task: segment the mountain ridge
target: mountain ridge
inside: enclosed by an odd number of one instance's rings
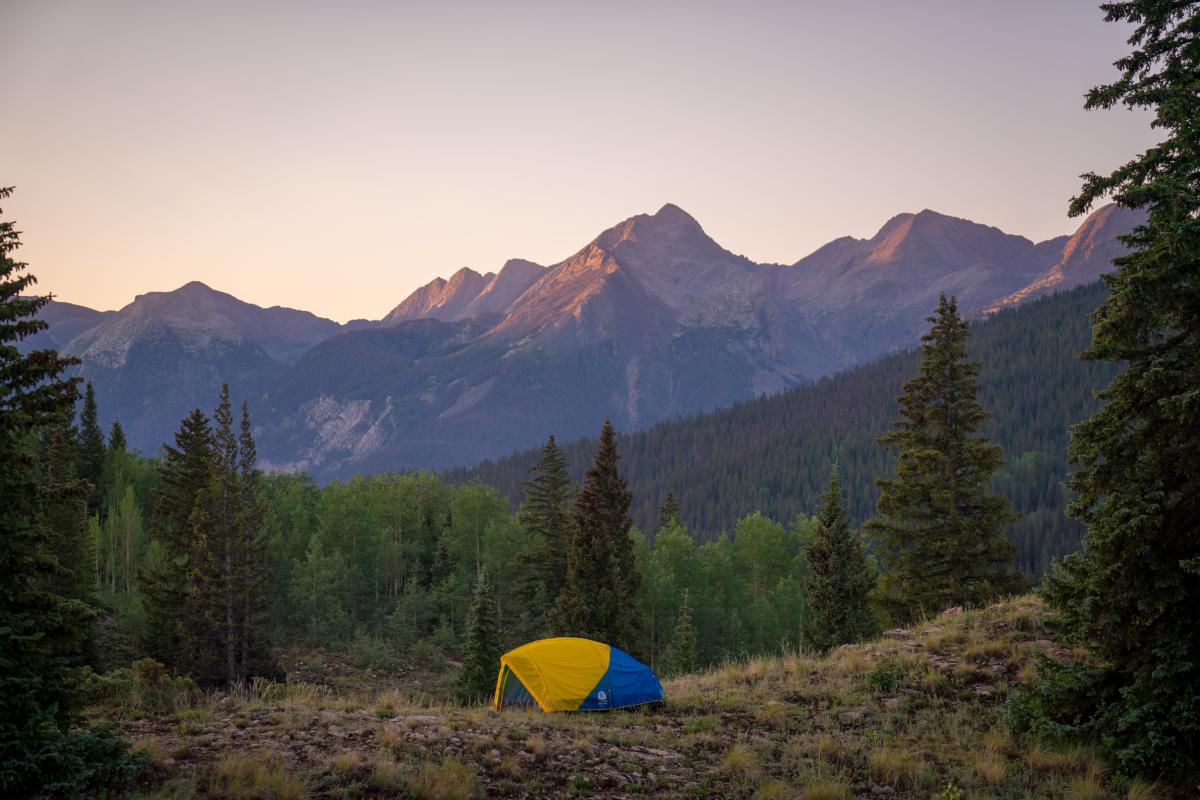
[[[627,430],[798,386],[913,345],[940,293],[955,294],[963,310],[979,316],[997,303],[1017,303],[1064,283],[1097,277],[1122,248],[1116,239],[1137,217],[1099,209],[1069,238],[1036,243],[996,228],[929,210],[893,216],[870,240],[841,236],[790,265],[756,263],[721,246],[684,210],[668,202],[653,214],[637,214],[605,229],[573,254],[550,267],[514,258],[492,273],[463,268],[415,290],[382,319],[341,325],[295,309],[257,307],[194,280],[173,292],[147,292],[117,312],[51,308],[80,329],[62,349],[83,359],[81,374],[94,382],[105,416],[121,416],[134,447],[152,451],[168,439],[178,419],[195,406],[207,407],[224,381],[255,407],[264,462],[275,469],[305,469],[325,478],[371,469],[451,466],[501,454],[546,438],[584,435],[605,415]],[[1063,276],[1057,284],[1044,281],[1057,266]]]

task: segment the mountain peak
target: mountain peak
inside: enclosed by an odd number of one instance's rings
[[[697,220],[677,205],[670,203],[666,203],[654,214],[650,218],[659,223],[672,224],[689,224],[698,226]]]
[[[486,277],[478,272],[468,267],[464,266],[452,274],[448,282],[450,283],[461,282],[468,280]]]

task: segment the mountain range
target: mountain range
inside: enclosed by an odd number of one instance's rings
[[[263,463],[270,468],[306,470],[324,478],[385,469],[461,466],[535,444],[552,433],[564,438],[592,434],[606,415],[626,431],[798,386],[914,345],[940,293],[956,295],[962,311],[976,317],[1096,279],[1123,250],[1115,237],[1133,228],[1137,214],[1111,205],[1091,214],[1074,234],[1039,243],[977,223],[927,210],[894,216],[871,239],[838,238],[791,265],[757,263],[720,247],[684,210],[669,204],[654,214],[636,215],[606,230],[573,255],[551,266],[513,258],[493,274],[466,269],[417,289],[382,319],[342,325],[293,308],[261,308],[194,281],[172,292],[146,293],[115,313],[53,302],[42,312],[51,328],[25,346],[54,346],[81,359],[80,373],[94,384],[103,419],[120,418],[132,445],[149,453],[169,439],[180,418],[193,407],[211,408],[223,381],[252,406]]]
[[[847,512],[855,525],[874,515],[879,491],[874,479],[892,473],[895,459],[876,442],[897,417],[896,395],[918,369],[918,351],[912,349],[776,394],[618,435],[621,468],[631,487],[633,520],[649,535],[660,527],[660,508],[668,491],[676,494],[680,518],[695,539],[705,542],[732,531],[739,518],[757,511],[784,523],[818,508],[827,489],[831,465],[837,464]],[[986,435],[1003,448],[1004,463],[992,481],[993,488],[1009,498],[1020,519],[1006,530],[1018,548],[1017,564],[1032,578],[1041,577],[1055,559],[1077,550],[1085,529],[1066,515],[1067,446],[1071,427],[1098,410],[1096,391],[1109,383],[1116,372],[1115,364],[1078,358],[1091,341],[1090,315],[1105,298],[1105,286],[1096,282],[1009,307],[972,323],[967,352],[981,363],[978,398],[991,415],[985,424]],[[530,467],[542,456],[540,446],[444,472],[453,484],[478,480],[503,492],[515,505],[523,499]],[[558,443],[573,480],[580,482],[595,456],[596,436]]]

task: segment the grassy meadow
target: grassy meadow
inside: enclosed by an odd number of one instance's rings
[[[1085,749],[1055,750],[1024,746],[1013,739],[1003,721],[1003,703],[1015,683],[1032,675],[1035,654],[1056,649],[1040,630],[1041,604],[1028,595],[978,610],[947,613],[865,644],[841,647],[824,657],[796,653],[732,661],[712,670],[666,680],[667,708],[602,714],[554,714],[457,706],[447,699],[455,665],[383,671],[357,668],[332,653],[289,654],[305,681],[259,684],[238,693],[202,692],[158,674],[98,686],[93,715],[110,719],[151,760],[156,778],[140,795],[145,798],[429,798],[712,797],[837,799],[846,798],[1062,798],[1080,800],[1165,798],[1171,796],[1143,782],[1117,786],[1096,756]]]

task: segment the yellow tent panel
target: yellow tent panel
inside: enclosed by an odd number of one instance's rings
[[[501,657],[501,672],[506,666],[521,681],[544,712],[577,710],[609,670],[611,646],[582,638],[560,637],[535,641],[513,650]],[[500,706],[502,686],[498,683],[495,705]]]

